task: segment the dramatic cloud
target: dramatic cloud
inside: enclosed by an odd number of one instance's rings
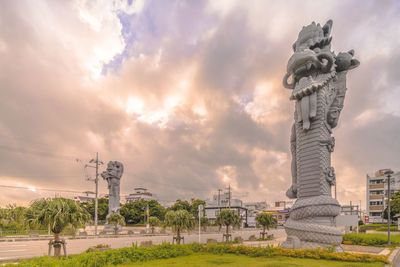
[[[339,125],[334,133],[337,143],[333,159],[338,181],[338,197],[341,202],[365,200],[365,175],[381,168],[400,169],[398,133],[400,129],[399,86],[400,5],[395,1],[300,1],[275,2],[271,1],[80,1],[44,1],[0,1],[0,8],[0,168],[1,184],[28,187],[32,190],[1,188],[0,206],[13,202],[21,203],[54,193],[35,190],[34,187],[82,191],[93,190],[93,184],[85,180],[83,165],[98,152],[102,161],[117,160],[123,162],[126,170],[121,181],[122,194],[129,194],[135,187],[146,186],[163,201],[172,201],[178,198],[208,198],[219,189],[231,184],[235,195],[247,200],[282,200],[291,180],[290,170],[289,133],[293,118],[293,102],[288,100],[289,92],[281,84],[292,45],[301,27],[313,21],[323,23],[333,18],[333,49],[338,52],[354,49],[362,65],[348,74],[348,90]],[[103,180],[100,184],[102,194],[107,192]],[[91,169],[87,174],[93,176]]]

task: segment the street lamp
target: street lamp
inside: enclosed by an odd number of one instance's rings
[[[201,242],[201,218],[203,215],[203,211],[204,207],[201,203],[199,206],[198,204],[198,214],[199,222],[198,237],[199,245]]]
[[[388,214],[388,245],[391,245],[390,236],[390,224],[391,220],[390,213],[390,203],[391,193],[390,189],[391,179],[390,181],[391,176],[394,172],[390,169],[389,169],[385,171],[384,174],[387,178],[388,190],[388,210],[387,208]]]

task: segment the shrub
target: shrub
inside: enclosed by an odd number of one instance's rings
[[[208,238],[206,242],[208,244],[216,244],[217,242],[217,240],[216,239]]]
[[[151,260],[172,258],[182,256],[190,255],[194,253],[227,254],[245,255],[253,257],[272,257],[279,256],[303,258],[333,260],[355,262],[376,262],[389,263],[386,256],[381,255],[357,254],[342,252],[344,253],[333,252],[326,249],[296,249],[296,250],[279,247],[268,246],[264,248],[260,247],[249,247],[241,245],[235,246],[223,244],[209,244],[207,245],[195,243],[186,245],[172,245],[168,243],[162,243],[164,244],[151,247],[139,247],[135,245],[125,248],[107,250],[103,252],[89,252],[58,259],[46,257],[40,257],[29,260],[23,260],[18,265],[22,267],[35,267],[70,266],[77,267],[82,266],[95,267],[99,267],[137,262],[143,262]],[[5,266],[12,267],[15,264],[8,264]]]
[[[368,224],[366,225],[361,225],[360,224],[359,229],[374,230],[377,228],[382,227],[387,227],[387,224]],[[391,224],[391,227],[395,227],[398,225],[396,224]]]
[[[251,241],[257,241],[257,237],[255,235],[251,235],[248,240]]]
[[[106,244],[98,244],[98,245],[91,247],[86,250],[86,252],[94,252],[98,251],[101,252],[107,250],[111,249],[110,248],[110,245]]]
[[[140,246],[143,247],[149,247],[153,246],[152,240],[147,240],[149,241],[141,241]]]
[[[237,236],[234,238],[234,242],[237,243],[243,243],[244,240],[243,239],[241,236]]]
[[[382,226],[383,227],[379,227],[374,230],[376,231],[383,231],[387,232],[388,231],[388,227]],[[397,226],[391,226],[390,229],[390,231],[394,232],[398,232],[399,231]]]
[[[387,245],[388,241],[387,235],[383,234],[375,234],[355,233],[351,233],[349,234],[345,234],[343,237],[343,243],[349,241],[356,245],[377,246],[383,246]],[[394,236],[391,236],[391,244],[394,246],[399,246],[400,244],[400,236],[396,235],[392,235]]]

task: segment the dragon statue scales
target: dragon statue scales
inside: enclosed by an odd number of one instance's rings
[[[287,72],[283,80],[284,87],[292,90],[290,99],[295,101],[294,123],[292,127],[290,140],[292,157],[291,171],[292,175],[292,185],[286,193],[288,197],[297,199],[284,226],[287,234],[287,238],[282,247],[295,248],[317,247],[335,245],[339,251],[342,239],[342,233],[336,226],[335,218],[340,212],[340,206],[337,200],[331,197],[331,186],[336,183],[335,173],[331,163],[331,154],[334,150],[335,140],[332,135],[332,129],[336,127],[343,106],[346,90],[346,79],[347,71],[356,67],[360,64],[358,60],[353,59],[354,51],[343,52],[336,55],[331,49],[331,35],[332,21],[330,20],[323,26],[314,22],[300,30],[297,41],[293,45],[294,53],[289,60],[287,66]]]

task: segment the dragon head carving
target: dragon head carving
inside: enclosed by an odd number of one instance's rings
[[[294,89],[292,94],[291,99],[300,99],[304,96],[309,95],[316,91],[325,84],[326,81],[333,77],[335,68],[334,67],[334,54],[330,50],[330,46],[332,38],[330,34],[332,26],[332,22],[330,19],[322,28],[320,24],[313,22],[309,25],[304,27],[300,32],[296,41],[293,45],[294,53],[289,60],[287,66],[287,72],[283,80],[284,86],[289,89]],[[288,82],[289,78],[291,78],[291,82]]]
[[[283,79],[283,85],[287,88],[293,90],[289,99],[296,100],[297,122],[302,122],[304,131],[310,129],[310,120],[315,119],[317,106],[316,103],[317,99],[315,93],[334,79],[340,73],[344,73],[348,70],[359,66],[359,61],[352,58],[354,54],[353,50],[336,55],[331,49],[331,38],[332,20],[328,20],[324,26],[313,22],[309,25],[302,28],[295,43],[293,45],[293,54],[288,61],[287,67],[287,71]],[[331,109],[328,123],[334,127],[336,126],[342,103],[340,103]],[[335,107],[339,110],[334,110]]]
[[[114,178],[121,179],[123,172],[124,168],[122,163],[117,161],[109,161],[109,163],[107,165],[107,169],[100,175],[104,178],[103,179],[107,180],[111,178]]]

